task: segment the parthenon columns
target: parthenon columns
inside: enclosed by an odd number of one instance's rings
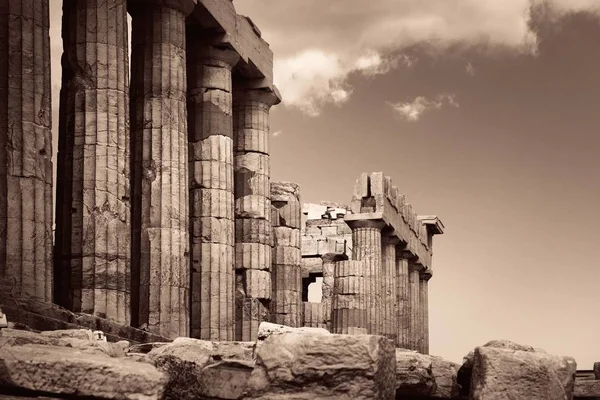
[[[422,328],[420,334],[421,332],[422,339],[421,348],[419,349],[422,354],[429,354],[429,320],[428,297],[428,282],[431,277],[431,273],[427,271],[423,271],[420,275],[420,297],[421,317],[422,319],[421,324]]]
[[[410,323],[411,319],[410,306],[410,287],[408,261],[403,255],[403,251],[396,251],[396,261],[397,279],[396,283],[397,287],[397,326],[398,330],[397,343],[398,348],[412,349],[410,334]]]
[[[410,318],[409,338],[410,348],[416,350],[420,350],[422,341],[422,313],[421,302],[420,279],[420,273],[422,270],[422,266],[413,262],[409,262],[409,284]]]
[[[208,340],[234,340],[234,257],[235,251],[233,142],[232,113],[232,85],[231,70],[240,56],[231,49],[218,47],[192,26],[188,31],[188,67],[189,97],[188,101],[189,125],[190,181],[190,204],[192,243],[191,256],[192,278],[192,312],[191,317],[192,337]]]
[[[49,17],[48,0],[27,1],[21,0],[0,0],[0,74],[0,278],[6,278],[13,282],[15,294],[23,294],[47,301],[52,300],[52,149],[51,120]]]
[[[396,236],[387,235],[382,238],[382,305],[383,309],[382,328],[381,334],[396,343],[398,338],[398,324],[397,311],[398,307],[397,300],[397,279],[396,252],[396,246],[399,240]]]
[[[125,0],[97,1],[64,0],[63,5],[63,71],[60,107],[55,258],[56,256],[55,299],[57,303],[74,311],[88,313],[126,324],[130,321],[130,267],[129,118],[129,80],[127,10]]]
[[[365,261],[349,260],[336,262],[334,268],[334,275],[335,279],[333,291],[332,306],[332,317],[331,328],[333,333],[342,334],[367,334],[367,329],[366,325],[367,315],[366,305],[367,289],[365,278],[366,266]]]
[[[131,83],[132,223],[133,241],[132,276],[135,298],[133,323],[136,327],[146,325],[150,331],[168,337],[187,336],[189,331],[189,298],[190,276],[189,269],[188,208],[188,142],[186,100],[187,92],[185,18],[191,10],[183,7],[190,2],[167,0],[129,0],[129,10],[133,19],[132,38],[132,79]]]
[[[366,325],[368,333],[378,335],[382,333],[383,310],[382,303],[383,298],[381,289],[382,287],[382,235],[381,230],[385,225],[384,221],[372,219],[359,220],[347,221],[352,230],[353,252],[353,259],[365,262],[365,270],[364,274],[367,295],[365,300],[366,308]]]

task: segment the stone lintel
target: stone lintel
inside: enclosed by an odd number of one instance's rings
[[[241,60],[235,71],[247,78],[260,80],[260,87],[273,89],[273,54],[267,42],[261,38],[260,32],[252,21],[243,15],[238,15],[231,0],[184,0],[197,5],[190,18],[196,21],[206,29],[227,33],[223,39],[228,41],[229,45],[240,54]]]
[[[418,220],[424,225],[426,226],[427,230],[430,235],[434,235],[443,234],[445,227],[441,220],[437,216],[427,215],[418,216]]]
[[[198,0],[128,0],[128,8],[130,12],[137,7],[146,7],[150,5],[160,6],[165,7],[172,8],[183,12],[187,17],[193,12],[196,7]]]

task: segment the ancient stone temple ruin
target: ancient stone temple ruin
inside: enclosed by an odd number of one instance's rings
[[[88,1],[64,0],[62,27],[63,46],[56,190],[56,230],[52,249],[52,169],[48,2],[3,2],[4,59],[2,101],[0,238],[1,276],[14,282],[12,293],[54,303],[74,313],[83,313],[168,338],[184,336],[209,340],[255,340],[260,322],[270,321],[291,326],[323,326],[334,332],[382,334],[401,346],[427,352],[427,282],[431,275],[431,238],[444,227],[436,218],[418,218],[389,178],[379,174],[363,174],[357,182],[351,205],[335,215],[324,206],[316,221],[312,214],[319,208],[309,207],[307,227],[303,226],[299,187],[292,183],[271,182],[269,156],[269,109],[281,101],[273,81],[273,54],[250,19],[237,14],[231,1]],[[323,303],[316,305],[302,301],[307,279],[319,275],[324,279]],[[340,219],[339,228],[352,233],[346,238],[329,236],[328,218]],[[128,13],[131,17],[131,67],[129,53]]]
[[[51,73],[49,31],[49,0],[0,0],[0,398],[213,399],[434,399],[472,399],[523,398],[545,400],[572,398],[576,361],[506,341],[492,341],[468,354],[462,366],[429,354],[428,280],[432,277],[432,236],[444,233],[444,226],[437,216],[419,216],[397,186],[381,172],[360,174],[345,203],[301,204],[300,186],[292,182],[271,182],[269,110],[282,101],[273,81],[273,53],[250,18],[238,15],[231,0],[62,0],[62,81],[60,95],[56,186],[53,181]],[[590,398],[600,391],[598,376],[578,386],[582,398]],[[315,294],[311,283],[322,283]]]

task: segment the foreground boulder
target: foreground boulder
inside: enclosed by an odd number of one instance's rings
[[[457,375],[457,379],[460,389],[460,396],[469,396],[471,387],[472,373],[474,362],[474,351],[470,351],[463,359],[463,364],[458,371]],[[532,346],[524,345],[505,340],[492,340],[480,347],[489,347],[530,352],[536,352],[534,351],[545,352],[542,350],[535,350]]]
[[[474,350],[470,400],[500,400],[513,399],[542,400],[572,400],[576,363],[573,358],[558,356],[540,352],[532,351],[514,350],[509,348],[479,347]]]
[[[574,399],[591,400],[600,400],[600,380],[576,380],[574,387]]]
[[[247,399],[277,400],[285,399],[393,399],[395,395],[395,349],[392,342],[381,336],[362,335],[312,334],[293,332],[269,336],[256,352],[256,365],[248,384]]]
[[[433,399],[451,399],[456,398],[459,394],[459,387],[457,383],[457,373],[460,365],[447,361],[440,357],[425,355],[403,349],[396,349],[396,399],[422,398]]]
[[[254,366],[252,355],[254,343],[238,342],[213,342],[187,338],[177,338],[172,343],[162,344],[154,344],[146,357],[160,370],[165,372],[170,378],[165,392],[168,398],[185,400],[190,399],[241,399],[246,389],[246,385]]]
[[[59,395],[59,397],[72,396],[90,397],[104,399],[121,399],[142,400],[163,399],[167,377],[150,364],[136,362],[122,358],[113,358],[103,354],[87,353],[74,348],[32,344],[10,346],[6,344],[0,348],[0,386],[7,390],[23,390],[40,393],[50,393]]]

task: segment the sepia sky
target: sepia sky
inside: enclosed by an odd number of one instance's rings
[[[596,0],[284,0],[234,0],[239,13],[251,16],[275,52],[275,79],[285,102],[272,110],[272,179],[299,182],[304,202],[332,201],[350,202],[355,180],[361,172],[384,171],[402,191],[418,214],[437,214],[447,227],[445,235],[434,238],[434,275],[430,283],[430,352],[456,362],[476,346],[493,339],[507,339],[578,359],[578,369],[590,369],[600,357],[597,335],[600,330],[600,94],[600,3]],[[60,0],[52,0],[54,119],[56,127],[60,81]]]

